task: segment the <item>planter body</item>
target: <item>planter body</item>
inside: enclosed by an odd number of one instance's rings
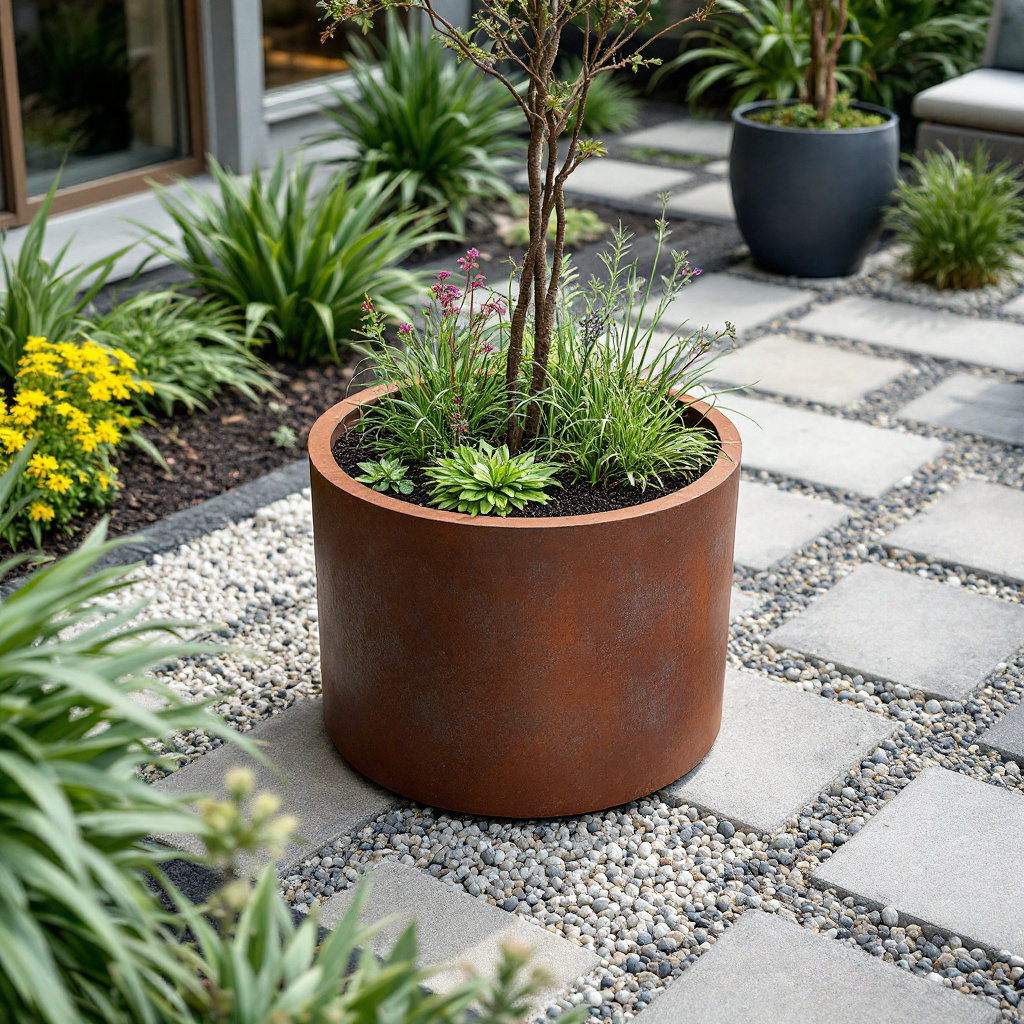
[[[828,131],[771,126],[752,121],[746,115],[778,104],[770,100],[741,105],[733,113],[734,130],[730,162],[730,181],[738,226],[758,266],[779,274],[813,278],[846,276],[856,272],[882,231],[884,214],[897,180],[899,149],[899,119],[886,109],[858,103],[853,106],[890,118],[876,127]]]
[[[573,815],[622,804],[659,789],[692,769],[711,748],[720,727],[728,630],[740,454],[739,434],[722,414],[707,413],[728,451],[703,478],[681,491],[635,508],[586,516],[532,519],[475,518],[408,504],[360,485],[336,465],[331,445],[374,390],[337,405],[317,421],[309,440],[325,725],[338,750],[355,768],[384,787],[425,804],[485,816],[522,818]]]

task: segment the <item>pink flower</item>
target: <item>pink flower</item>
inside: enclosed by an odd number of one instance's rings
[[[410,323],[406,323],[402,322],[404,323],[400,323],[398,329],[400,334],[404,335],[408,335],[412,333],[413,329],[413,325]]]
[[[442,281],[452,276],[450,271],[443,270],[438,273],[437,278]]]

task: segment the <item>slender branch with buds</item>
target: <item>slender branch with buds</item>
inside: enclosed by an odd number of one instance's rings
[[[685,22],[705,20],[715,1],[661,29],[631,47],[638,31],[651,21],[652,0],[496,0],[483,0],[469,30],[460,29],[437,11],[432,0],[321,0],[328,26],[323,36],[327,39],[341,22],[351,22],[368,32],[377,13],[390,8],[423,10],[440,42],[504,85],[525,116],[530,132],[526,155],[529,243],[519,268],[519,294],[511,315],[507,356],[506,383],[508,414],[506,441],[515,453],[524,437],[535,434],[541,417],[535,398],[545,386],[562,274],[566,225],[564,188],[568,177],[585,160],[605,154],[601,142],[580,137],[590,85],[597,75],[625,68],[635,71],[661,62],[644,54],[653,43]],[[559,81],[554,73],[563,31],[575,19],[584,19],[586,28],[580,73],[573,82]],[[525,414],[522,390],[523,362],[532,313],[532,350]],[[514,82],[500,64],[511,64],[516,75],[525,75],[525,83]],[[548,257],[548,233],[553,217],[555,228],[550,264]],[[827,5],[835,0],[816,0]]]

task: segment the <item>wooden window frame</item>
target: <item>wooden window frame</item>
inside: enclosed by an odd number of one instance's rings
[[[200,0],[182,0],[186,91],[187,97],[185,111],[191,155],[58,190],[51,209],[54,214],[73,211],[144,191],[151,183],[167,184],[178,178],[196,175],[205,169],[206,136],[204,79]],[[28,223],[44,201],[44,197],[28,195],[13,19],[12,0],[0,0],[0,165],[4,178],[5,209],[0,210],[0,229],[21,226]]]

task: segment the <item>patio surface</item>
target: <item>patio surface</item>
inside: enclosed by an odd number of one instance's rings
[[[885,298],[883,256],[849,282],[776,281],[748,267],[699,278],[678,300],[672,314],[695,325],[728,319],[738,325],[739,347],[719,364],[723,383],[750,386],[726,399],[745,441],[725,721],[716,748],[690,775],[646,799],[608,812],[552,821],[516,822],[458,817],[403,801],[357,777],[334,751],[320,726],[316,604],[308,494],[302,491],[152,561],[124,601],[153,594],[152,614],[203,620],[226,645],[261,652],[259,661],[231,653],[170,665],[160,676],[185,695],[218,698],[218,710],[241,729],[253,727],[289,780],[260,775],[303,820],[302,838],[279,865],[282,893],[297,907],[319,905],[327,925],[338,919],[353,881],[374,872],[374,914],[396,911],[419,918],[424,962],[492,964],[500,939],[534,942],[553,979],[537,1015],[580,1004],[614,1024],[640,1013],[651,1024],[769,1023],[820,1018],[836,1022],[1024,1022],[1024,582],[1024,307],[1012,293],[972,315]],[[195,734],[178,740],[181,771],[160,785],[214,790],[238,753]],[[681,148],[678,132],[637,144]],[[722,141],[704,133],[699,151],[719,155]]]

